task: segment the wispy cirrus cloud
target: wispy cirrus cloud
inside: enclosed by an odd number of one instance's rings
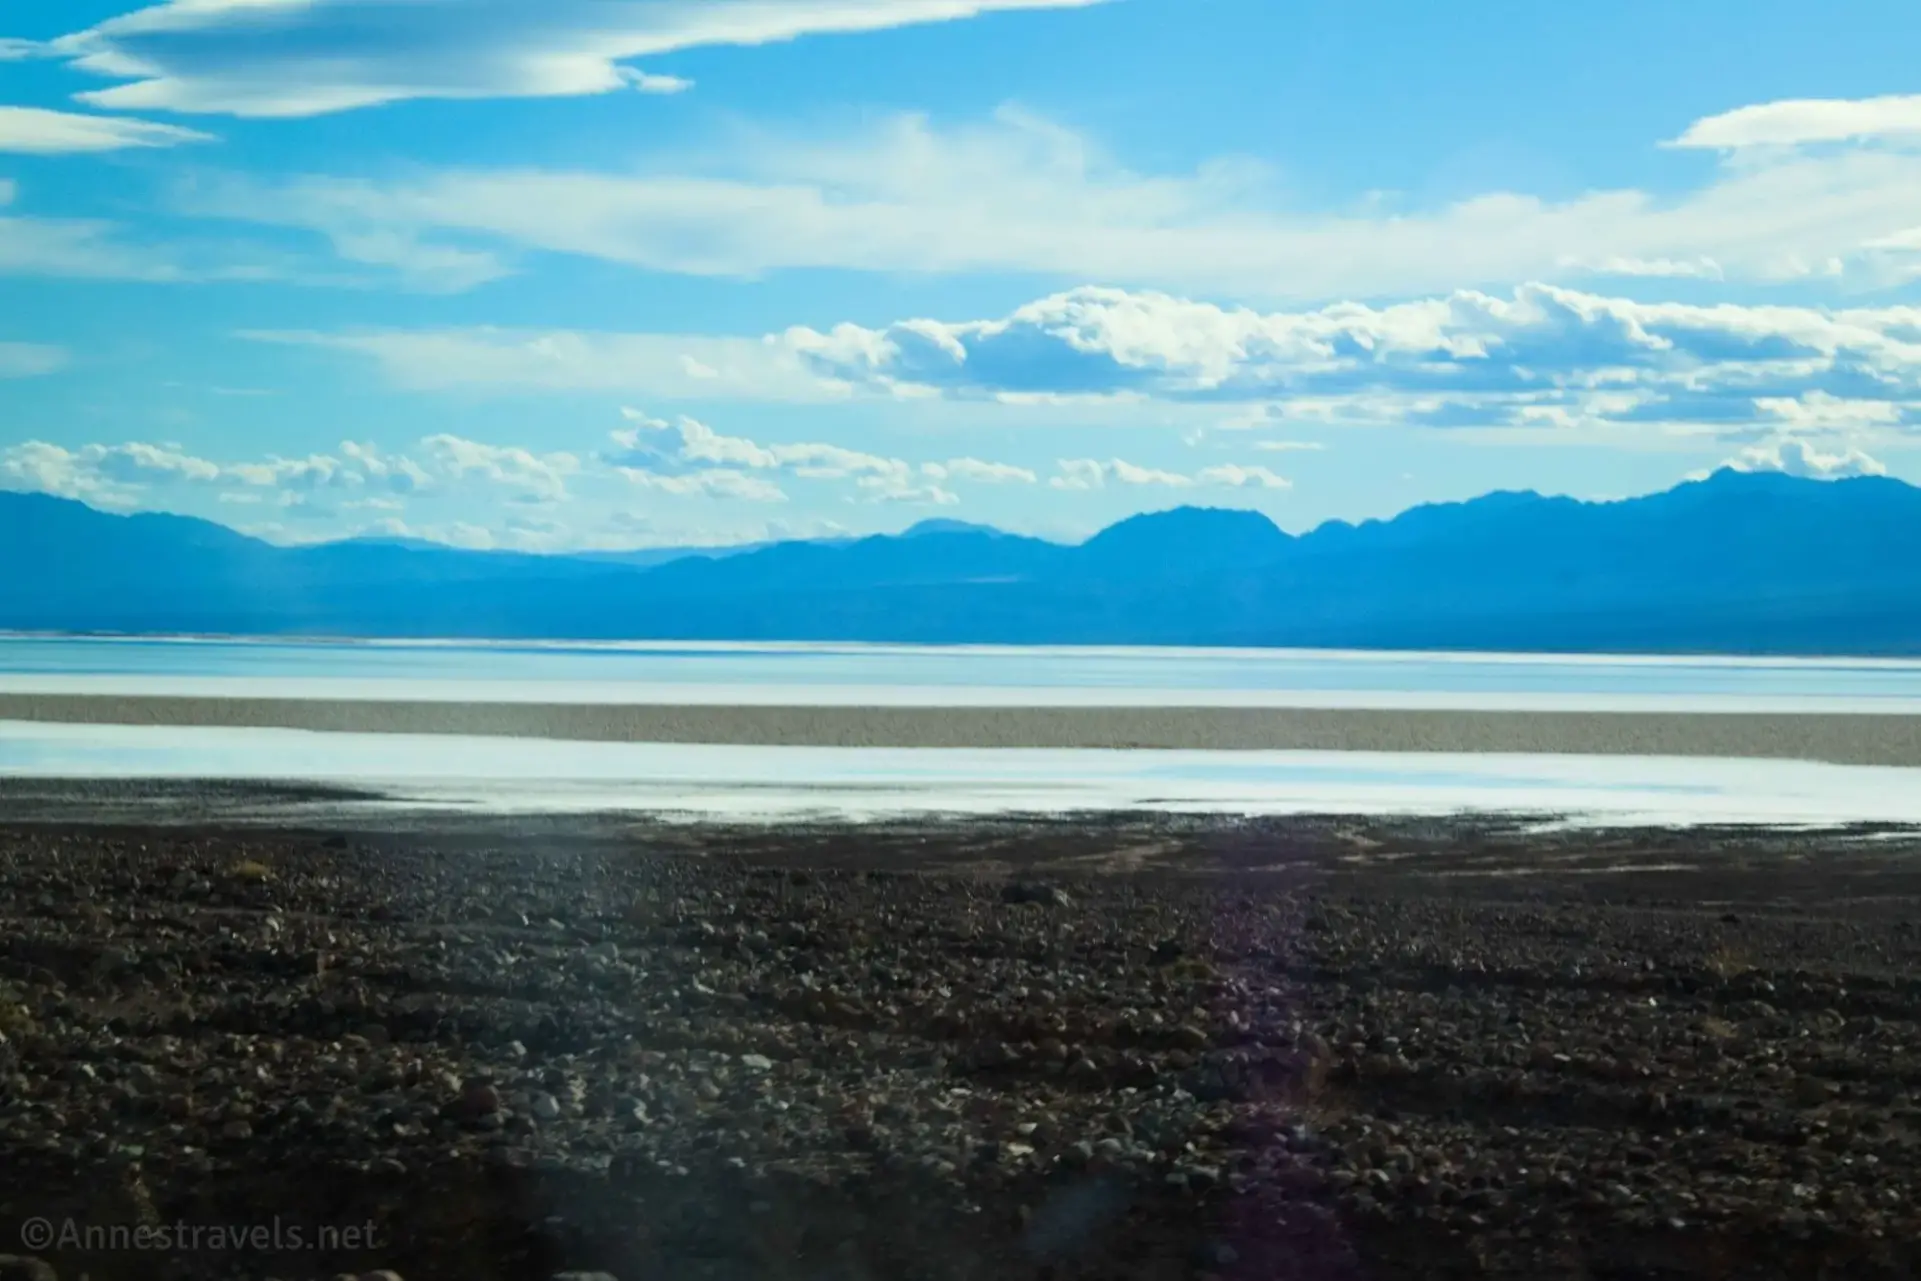
[[[1693,122],[1670,146],[1685,148],[1733,149],[1765,146],[1780,147],[1881,138],[1921,138],[1921,95],[1892,95],[1863,99],[1793,99],[1750,105]]]
[[[215,141],[212,135],[182,127],[124,117],[83,114],[32,107],[0,105],[0,153],[48,155],[103,152],[135,148],[167,147]]]
[[[0,379],[33,377],[53,373],[65,367],[69,362],[69,354],[64,348],[49,344],[14,342],[0,342]]]
[[[302,331],[246,331],[241,336],[258,341],[339,351],[371,359],[395,385],[414,390],[493,389],[503,391],[630,391],[677,399],[732,399],[803,403],[846,399],[856,389],[827,375],[809,360],[807,342],[776,334],[760,337],[461,328],[428,330]]]
[[[907,115],[843,136],[745,132],[693,154],[657,153],[624,172],[528,168],[452,169],[390,181],[314,174],[269,182],[234,177],[181,193],[181,212],[308,229],[342,243],[382,234],[505,254],[560,253],[675,274],[752,279],[789,268],[958,275],[989,271],[1269,302],[1388,296],[1526,281],[1673,278],[1884,289],[1921,276],[1921,220],[1921,149],[1883,146],[1780,147],[1719,166],[1695,189],[1668,197],[1629,187],[1558,199],[1498,190],[1437,207],[1399,205],[1391,196],[1364,210],[1302,209],[1262,163],[1225,156],[1180,173],[1129,169],[1088,136],[1022,110],[1004,109],[988,122],[950,127]],[[1720,138],[1727,131],[1703,121],[1695,138]]]
[[[404,100],[576,96],[633,88],[646,93],[680,93],[689,81],[627,64],[701,47],[758,45],[816,35],[869,32],[917,24],[967,19],[995,11],[1081,7],[1101,0],[504,0],[458,5],[408,3],[371,5],[355,0],[168,0],[37,45],[11,42],[17,53],[64,59],[77,69],[124,83],[82,94],[83,101],[114,110],[162,110],[254,117],[314,116]]]

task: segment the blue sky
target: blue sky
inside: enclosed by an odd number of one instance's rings
[[[1921,28],[1913,4],[1660,3],[1313,6],[1242,0],[184,0],[144,7],[98,0],[15,0],[0,19],[0,486],[205,516],[281,541],[383,532],[537,551],[891,530],[933,515],[1075,537],[1132,512],[1187,503],[1259,507],[1293,530],[1506,487],[1606,498],[1662,488],[1717,465],[1921,478]]]

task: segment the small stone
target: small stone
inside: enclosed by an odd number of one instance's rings
[[[739,1061],[743,1067],[756,1072],[763,1072],[771,1070],[774,1066],[773,1061],[766,1056],[755,1053],[741,1055]]]
[[[496,1114],[501,1110],[502,1102],[498,1090],[491,1085],[484,1083],[475,1083],[464,1087],[456,1109],[463,1115],[475,1119]]]
[[[51,1264],[35,1257],[11,1255],[0,1255],[0,1281],[57,1281],[57,1273]]]
[[[1015,882],[1005,886],[1001,893],[1002,901],[1011,904],[1035,904],[1058,907],[1072,907],[1073,899],[1060,888],[1033,883]]]
[[[532,1097],[530,1108],[532,1114],[537,1120],[550,1121],[558,1119],[561,1115],[562,1110],[558,1101],[552,1094],[541,1092]]]

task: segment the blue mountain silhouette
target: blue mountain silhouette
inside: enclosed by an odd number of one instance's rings
[[[0,493],[0,629],[41,631],[612,639],[824,639],[961,643],[1086,643],[1887,654],[1921,652],[1921,488],[1882,476],[1829,482],[1724,470],[1655,495],[1602,503],[1509,492],[1414,508],[1390,520],[1331,524],[1290,536],[1257,512],[1186,507],[1129,518],[1074,546],[951,521],[926,521],[901,535],[635,556],[471,552],[410,542],[359,540],[295,548],[268,545],[211,522],[163,514],[115,515],[46,495]]]

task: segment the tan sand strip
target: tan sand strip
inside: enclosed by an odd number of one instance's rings
[[[1163,707],[1101,708],[606,705],[0,693],[0,720],[162,726],[271,727],[343,732],[445,734],[609,741],[868,747],[1294,750],[1670,755],[1807,759],[1846,764],[1921,766],[1921,716],[1840,714],[1581,712]]]

